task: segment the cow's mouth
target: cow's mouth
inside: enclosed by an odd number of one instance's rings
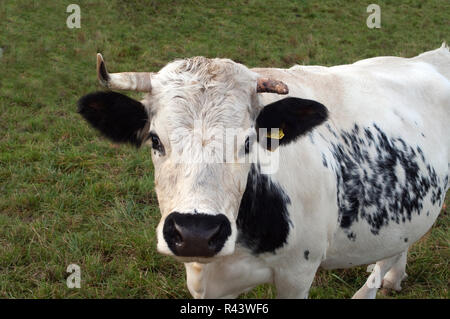
[[[218,259],[223,258],[223,256],[217,257],[188,257],[176,256],[172,256],[174,257],[176,261],[184,263],[191,263],[193,262],[203,264],[207,264],[212,262],[216,262]]]

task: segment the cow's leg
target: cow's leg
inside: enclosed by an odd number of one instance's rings
[[[242,293],[251,290],[251,288],[263,283],[272,282],[272,271],[264,262],[253,256],[245,255],[236,255],[224,257],[217,261],[208,264],[192,263],[185,263],[188,288],[194,298],[236,298]]]
[[[386,274],[383,279],[382,287],[385,288],[394,290],[399,291],[401,290],[401,283],[407,276],[406,272],[407,254],[407,250],[401,254],[401,256],[395,264],[391,268]]]
[[[386,274],[402,257],[403,253],[380,261],[376,263],[373,269],[371,274],[367,280],[363,287],[362,287],[354,294],[353,299],[375,299],[377,291],[380,287],[383,279]]]
[[[284,299],[288,298],[291,299],[307,299],[309,291],[316,273],[320,262],[316,263],[308,262],[307,263],[303,263],[294,267],[290,267],[290,269],[281,269],[275,272],[274,279],[277,291],[277,298]]]

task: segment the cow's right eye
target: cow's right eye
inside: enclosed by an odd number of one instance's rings
[[[149,139],[151,139],[152,144],[152,148],[162,153],[164,153],[164,148],[159,138],[156,134],[151,132],[149,135]]]

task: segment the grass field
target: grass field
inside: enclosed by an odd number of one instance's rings
[[[399,55],[408,57],[440,46],[443,40],[450,41],[450,2],[446,0],[377,1],[381,8],[381,29],[369,29],[366,25],[368,1],[218,1],[192,1],[58,1],[2,0],[0,7],[0,298],[190,298],[185,284],[184,266],[156,252],[155,228],[159,220],[159,212],[153,186],[153,171],[149,150],[115,145],[99,137],[76,113],[76,102],[79,97],[98,88],[95,71],[95,53],[102,52],[111,71],[156,71],[173,59],[201,55],[211,57],[227,57],[251,67],[260,66],[288,67],[296,63],[328,65],[350,63],[363,58],[381,55]],[[449,298],[449,258],[450,218],[447,212],[442,212],[431,232],[411,248],[407,268],[408,277],[402,292],[378,296],[386,298]],[[310,293],[311,298],[350,298],[368,277],[364,267],[340,271],[319,271]],[[77,263],[82,271],[81,289],[68,289],[66,285],[66,266]],[[68,29],[66,6],[74,2],[81,6],[81,29]],[[274,286],[264,285],[243,296],[247,298],[275,297]],[[450,195],[445,202],[450,208]]]

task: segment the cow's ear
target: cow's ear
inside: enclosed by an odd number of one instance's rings
[[[320,103],[312,100],[290,97],[275,102],[264,107],[256,119],[256,128],[258,133],[260,128],[267,129],[268,134],[265,136],[258,136],[259,141],[266,141],[261,145],[267,145],[267,149],[274,150],[273,144],[277,145],[277,143],[272,143],[274,139],[278,140],[278,145],[285,145],[295,140],[300,136],[310,131],[316,126],[326,121],[328,117],[328,111],[326,107]],[[279,133],[275,135],[270,133],[271,129],[279,129]]]
[[[145,136],[144,128],[148,128],[149,117],[143,104],[125,95],[115,92],[105,92],[99,91],[83,96],[78,102],[78,111],[93,127],[97,129],[106,137],[115,142],[124,143],[130,143],[138,147],[140,146]]]

